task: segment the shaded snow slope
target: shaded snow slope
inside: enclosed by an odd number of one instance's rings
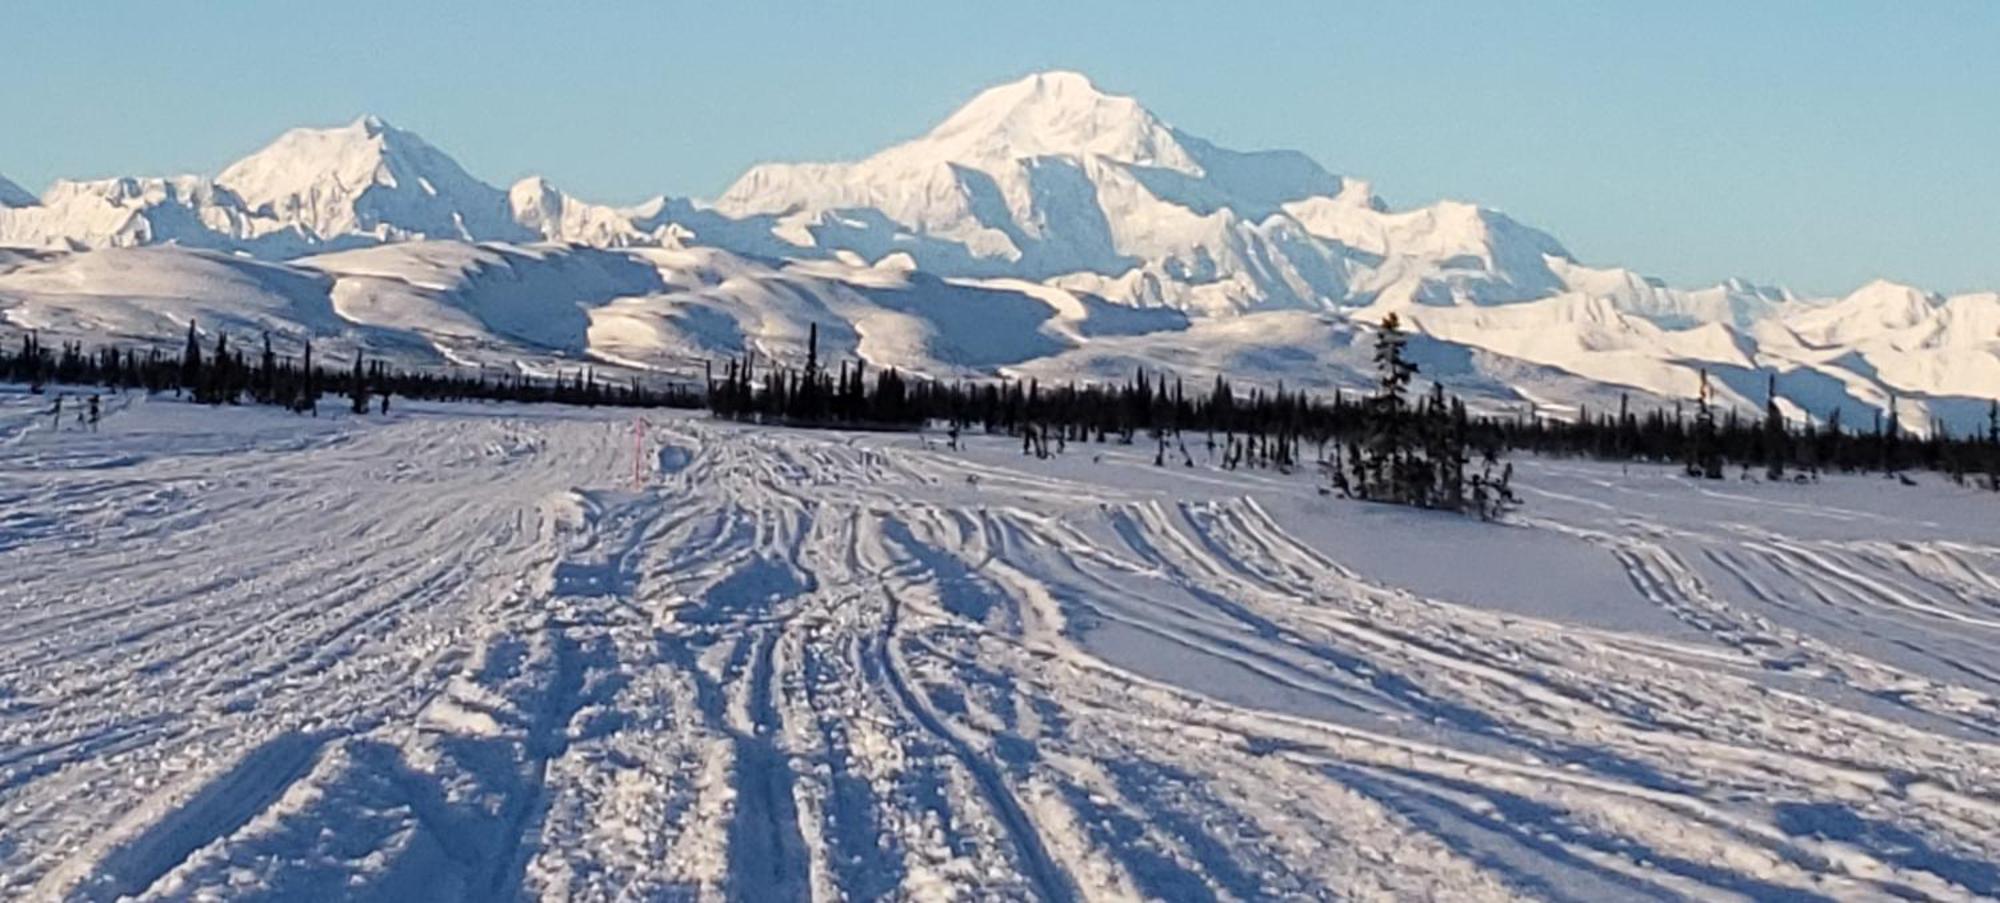
[[[0,207],[7,207],[16,208],[33,206],[39,203],[38,198],[4,176],[0,176]]]
[[[0,618],[0,897],[36,899],[993,898],[1020,899],[1972,899],[2000,895],[2000,673],[2000,561],[1990,493],[1836,478],[1818,485],[1690,483],[1667,470],[1521,461],[1529,509],[1510,527],[1322,498],[1301,478],[1218,470],[1198,447],[1195,467],[1152,468],[1148,451],[1096,446],[1040,463],[984,438],[953,454],[915,437],[744,429],[695,418],[653,416],[635,469],[631,415],[555,408],[402,406],[394,416],[304,418],[113,396],[100,433],[49,429],[41,399],[0,393]]]

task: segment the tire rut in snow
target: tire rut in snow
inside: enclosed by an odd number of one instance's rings
[[[583,677],[578,648],[565,629],[552,625],[548,626],[554,672],[546,694],[527,735],[525,746],[530,761],[523,784],[512,791],[502,812],[503,825],[499,847],[483,861],[482,872],[470,885],[485,899],[497,900],[519,898],[524,870],[536,847],[528,834],[539,826],[541,810],[545,808],[547,775],[551,762],[564,754],[568,743],[567,728],[582,706]]]
[[[1019,854],[1023,871],[1042,900],[1071,901],[1076,895],[1073,883],[1051,857],[1034,825],[1005,784],[996,767],[938,719],[918,697],[897,665],[891,646],[897,631],[900,603],[895,594],[884,588],[889,603],[882,634],[873,651],[878,657],[878,664],[903,709],[926,731],[948,746],[977,782]]]
[[[773,740],[783,725],[772,697],[773,659],[776,635],[768,633],[757,641],[752,655],[748,708],[753,723],[750,731],[731,731],[736,751],[735,780],[736,810],[729,829],[728,857],[732,899],[751,901],[801,900],[807,898],[806,852],[793,790],[794,780],[789,761]]]
[[[308,769],[326,737],[305,733],[285,733],[256,747],[136,835],[116,845],[93,864],[93,878],[73,895],[81,899],[115,899],[143,894],[201,848],[236,831],[269,806]]]

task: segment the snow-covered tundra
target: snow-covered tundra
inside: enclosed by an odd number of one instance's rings
[[[922,437],[755,429],[684,415],[491,406],[401,406],[393,417],[298,416],[115,397],[97,433],[50,421],[46,397],[0,395],[0,890],[5,899],[996,899],[1769,899],[1968,898],[2000,893],[2000,499],[1968,489],[1838,477],[1816,485],[1689,482],[1668,469],[1521,461],[1527,508],[1505,525],[1324,498],[1306,475],[1154,466],[1144,449],[1079,447],[1052,462],[1021,458],[1001,439],[953,452]]]

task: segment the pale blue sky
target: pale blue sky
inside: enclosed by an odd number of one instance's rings
[[[0,172],[37,192],[54,178],[217,170],[295,124],[333,125],[370,111],[421,134],[496,185],[537,172],[586,200],[630,203],[658,193],[712,197],[753,161],[851,158],[921,132],[984,86],[1047,67],[1080,69],[1108,90],[1135,95],[1168,121],[1230,148],[1296,147],[1335,171],[1367,178],[1397,207],[1450,196],[1498,207],[1554,233],[1585,262],[1624,264],[1689,285],[1737,275],[1818,292],[1845,291],[1878,274],[1946,291],[2000,287],[2000,3],[1970,0],[1924,2],[1428,3],[856,2],[752,3],[172,2],[11,4],[0,23]]]

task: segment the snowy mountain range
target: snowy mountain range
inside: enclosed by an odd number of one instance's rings
[[[1865,418],[1896,400],[1904,423],[1974,423],[2000,389],[2000,293],[1944,297],[1881,281],[1831,300],[1743,282],[1679,289],[1629,270],[1580,263],[1552,236],[1491,209],[1453,201],[1398,211],[1361,180],[1332,173],[1295,151],[1231,151],[1168,125],[1134,99],[1104,92],[1079,73],[1045,72],[984,91],[928,133],[855,162],[755,165],[712,203],[664,197],[627,209],[582,202],[537,176],[503,189],[481,181],[418,136],[370,116],[333,129],[295,129],[215,175],[59,181],[38,198],[0,179],[0,320],[15,327],[144,341],[178,336],[191,316],[204,328],[254,329],[401,354],[415,362],[541,368],[594,360],[610,366],[683,372],[746,347],[781,357],[797,355],[809,324],[818,323],[831,351],[942,376],[1121,377],[1137,366],[1326,387],[1366,384],[1366,327],[1395,310],[1423,334],[1424,371],[1493,406],[1533,405],[1559,416],[1633,392],[1641,403],[1694,396],[1706,369],[1725,402],[1762,407],[1766,374],[1776,373],[1782,406],[1793,416]]]

